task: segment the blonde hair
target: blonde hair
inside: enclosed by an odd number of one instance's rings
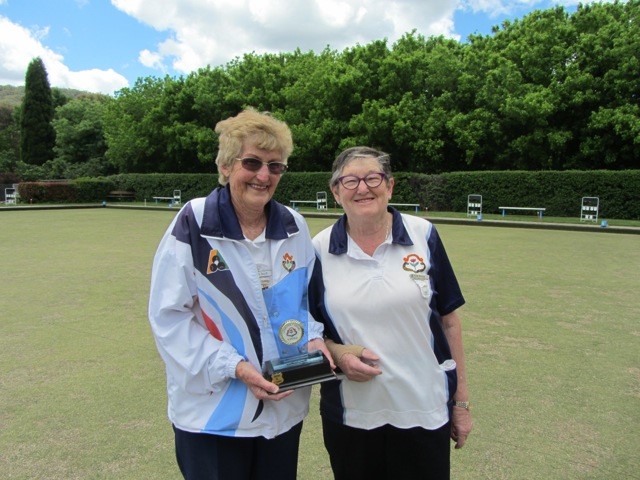
[[[267,112],[259,112],[252,108],[244,110],[237,115],[221,121],[216,124],[215,131],[219,136],[219,147],[216,160],[219,176],[219,183],[224,186],[228,183],[228,177],[222,173],[221,167],[231,168],[232,164],[240,154],[245,143],[248,142],[258,148],[271,151],[278,150],[282,153],[282,162],[286,163],[293,150],[293,142],[291,132],[286,123],[277,119]]]

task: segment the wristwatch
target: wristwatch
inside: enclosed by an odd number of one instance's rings
[[[455,401],[454,403],[454,407],[455,406],[469,410],[469,408],[470,402],[466,401]]]

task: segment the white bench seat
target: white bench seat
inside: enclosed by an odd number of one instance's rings
[[[173,195],[174,196],[154,196],[152,197],[157,205],[158,201],[169,201],[171,206],[172,205],[179,205],[182,203],[181,200],[181,191],[179,190],[174,190]]]
[[[419,204],[409,203],[390,203],[387,205],[397,207],[410,207],[414,208],[415,212],[418,212],[419,210]]]
[[[547,209],[543,207],[515,207],[505,206],[501,206],[497,208],[502,211],[502,217],[506,216],[506,211],[532,211],[536,212],[538,217],[542,219],[544,211]]]
[[[316,193],[316,200],[290,200],[291,208],[296,209],[296,204],[312,204],[316,205],[316,210],[327,210],[328,205],[327,202],[327,193],[323,191]]]

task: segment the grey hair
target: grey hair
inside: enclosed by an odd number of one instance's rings
[[[338,178],[341,176],[344,169],[352,160],[366,158],[373,158],[377,160],[383,172],[387,177],[387,183],[392,177],[389,154],[373,148],[365,146],[357,146],[346,149],[339,154],[334,161],[332,167],[332,174],[329,185],[332,188],[338,184]]]

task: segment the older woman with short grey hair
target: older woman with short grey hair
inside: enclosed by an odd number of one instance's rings
[[[330,187],[335,199],[346,212],[337,222],[313,238],[317,260],[310,288],[310,304],[313,315],[324,323],[328,346],[335,362],[344,374],[341,381],[322,384],[320,406],[325,446],[329,454],[334,477],[338,480],[415,478],[428,479],[449,479],[451,437],[457,449],[463,446],[472,428],[460,318],[457,311],[465,302],[436,227],[424,218],[402,214],[388,205],[395,183],[391,170],[389,155],[373,148],[360,146],[344,150],[334,161]]]

